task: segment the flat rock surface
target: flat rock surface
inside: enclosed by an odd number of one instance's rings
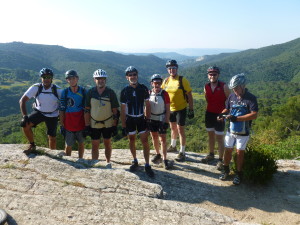
[[[112,156],[112,169],[105,169],[104,151],[100,149],[100,161],[94,163],[91,159],[91,150],[85,150],[84,160],[78,160],[76,151],[72,151],[72,157],[66,156],[60,157],[61,151],[38,148],[43,154],[33,154],[26,156],[23,152],[26,146],[14,144],[15,145],[0,145],[0,209],[4,209],[8,215],[7,224],[31,225],[42,224],[138,224],[269,224],[300,224],[300,162],[295,160],[286,161],[282,160],[278,162],[279,169],[270,183],[266,186],[256,186],[242,183],[238,186],[234,186],[231,181],[218,181],[219,172],[215,169],[216,160],[210,164],[203,164],[199,162],[205,155],[187,152],[187,162],[181,163],[175,162],[173,170],[165,170],[160,163],[152,165],[155,173],[155,179],[148,178],[144,171],[143,151],[137,151],[140,167],[136,174],[128,171],[132,158],[129,150],[114,149]],[[176,153],[168,153],[169,159],[175,159]]]

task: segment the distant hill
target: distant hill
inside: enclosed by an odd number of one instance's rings
[[[179,72],[184,75],[188,76],[194,88],[202,88],[207,79],[206,71],[209,65],[217,65],[221,70],[221,79],[227,82],[234,75],[240,73],[245,73],[249,82],[287,81],[300,82],[300,38],[283,44],[274,45],[256,49],[251,49],[235,53],[228,53],[203,57],[191,63]]]
[[[197,57],[188,56],[176,53],[177,52],[156,52],[152,53],[130,53],[131,54],[143,56],[152,55],[154,55],[165,60],[172,59],[174,59],[178,61],[179,62],[187,60],[195,60],[196,58]],[[124,54],[128,54],[129,53],[124,53]]]
[[[0,43],[0,68],[13,69],[23,69],[37,71],[44,67],[51,67],[57,75],[62,78],[66,70],[73,69],[78,71],[83,82],[93,84],[92,75],[95,70],[99,68],[106,70],[109,76],[109,84],[114,88],[119,89],[127,83],[124,77],[124,70],[130,65],[135,66],[139,71],[140,78],[142,82],[149,82],[150,76],[155,73],[165,73],[165,61],[160,58],[153,55],[140,56],[119,54],[114,52],[106,51],[87,50],[79,49],[69,49],[64,47],[52,45],[28,44],[20,42],[14,42],[10,43]]]

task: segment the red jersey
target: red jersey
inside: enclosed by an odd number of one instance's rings
[[[225,83],[220,81],[218,81],[218,83],[213,93],[212,91],[210,83],[208,83],[205,85],[205,89],[207,104],[207,111],[213,113],[221,113],[222,111],[225,107],[226,96],[224,91],[224,87]]]

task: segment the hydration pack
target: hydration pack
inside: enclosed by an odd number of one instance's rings
[[[230,122],[230,126],[229,127],[230,133],[240,135],[247,135],[249,126],[248,121],[237,121],[235,122]],[[229,114],[238,117],[236,116],[241,116],[249,113],[248,109],[246,105],[237,104],[233,104],[235,105],[232,105],[232,108]]]

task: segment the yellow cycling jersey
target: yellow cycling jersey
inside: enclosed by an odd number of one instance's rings
[[[174,78],[170,76],[163,81],[162,88],[168,92],[170,99],[170,110],[173,111],[178,111],[183,109],[187,107],[187,102],[184,96],[183,90],[180,87],[179,75],[175,75],[177,76]],[[188,93],[192,90],[188,81],[184,76],[182,79],[182,83],[186,93]]]

